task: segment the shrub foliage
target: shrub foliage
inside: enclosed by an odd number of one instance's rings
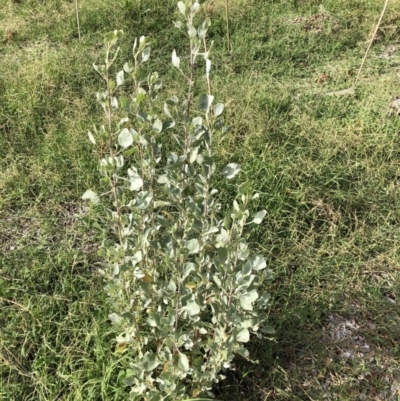
[[[267,316],[265,312],[270,296],[259,291],[260,282],[273,275],[262,256],[252,255],[243,234],[246,225],[260,224],[266,212],[261,210],[249,221],[248,203],[257,196],[248,193],[247,182],[238,186],[238,195],[229,214],[222,219],[218,190],[212,187],[211,180],[216,171],[216,163],[213,154],[213,138],[219,130],[221,136],[228,132],[224,119],[224,104],[214,102],[210,80],[211,63],[206,38],[210,23],[209,18],[195,26],[195,17],[200,9],[200,1],[178,1],[178,8],[184,20],[174,24],[187,34],[189,42],[189,66],[183,66],[175,50],[172,54],[172,64],[187,82],[187,93],[184,99],[173,96],[162,105],[157,97],[162,85],[157,73],[148,73],[147,65],[151,54],[148,40],[143,36],[133,45],[133,60],[124,64],[118,72],[114,69],[119,51],[116,44],[123,36],[122,30],[111,32],[105,36],[105,64],[94,66],[104,81],[106,87],[97,93],[97,99],[103,109],[106,123],[88,133],[92,144],[107,142],[109,151],[100,161],[100,171],[103,181],[109,184],[110,191],[100,195],[89,189],[82,197],[96,204],[104,203],[104,225],[108,232],[99,252],[105,263],[101,271],[107,282],[106,289],[113,312],[109,317],[118,333],[116,351],[131,354],[130,362],[126,367],[124,383],[130,387],[131,400],[161,401],[212,396],[212,384],[224,378],[223,371],[230,368],[235,354],[249,355],[244,345],[250,340],[250,333],[271,332],[265,322]],[[209,92],[194,99],[194,64],[199,57],[205,59],[205,77]],[[240,166],[230,162],[220,173],[231,181],[240,170]],[[167,153],[162,146],[166,135],[174,140],[175,150]]]

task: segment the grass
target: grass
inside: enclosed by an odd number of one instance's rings
[[[221,166],[228,161],[239,162],[244,170],[239,180],[249,179],[253,189],[261,193],[257,207],[269,212],[260,228],[248,233],[255,248],[261,250],[277,276],[269,289],[273,297],[269,319],[277,331],[272,340],[255,340],[250,345],[251,355],[259,364],[238,360],[236,369],[216,390],[219,399],[262,400],[399,400],[400,266],[400,157],[399,118],[386,116],[389,99],[399,94],[399,54],[378,58],[392,44],[397,44],[400,16],[395,1],[390,4],[363,70],[355,96],[326,97],[322,94],[351,87],[381,7],[376,1],[326,0],[321,10],[319,1],[290,1],[234,0],[230,1],[232,54],[226,52],[224,1],[218,0],[213,11],[210,37],[215,41],[213,87],[218,99],[227,103],[227,118],[234,127],[229,136],[218,138],[218,159]],[[166,95],[184,90],[176,85],[177,74],[169,67],[172,48],[183,49],[182,39],[171,23],[177,18],[174,1],[130,2],[118,4],[101,0],[82,0],[80,10],[82,41],[78,40],[74,2],[54,0],[44,2],[0,0],[0,336],[0,399],[17,401],[84,400],[123,400],[127,395],[119,379],[119,356],[113,352],[113,335],[107,317],[110,312],[102,290],[103,284],[94,272],[100,262],[96,252],[101,236],[94,213],[86,209],[79,198],[86,189],[98,185],[96,158],[85,134],[102,117],[93,97],[101,84],[91,66],[101,55],[102,34],[117,28],[127,33],[120,60],[128,59],[134,36],[151,36],[153,45],[153,68],[163,76]],[[357,330],[344,341],[336,335],[349,321]],[[232,199],[233,187],[222,181],[216,183],[225,199]],[[350,358],[342,356],[367,344],[369,349]],[[319,82],[322,74],[328,75],[326,82]]]

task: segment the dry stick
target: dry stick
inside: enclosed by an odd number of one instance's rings
[[[78,31],[78,37],[80,41],[81,39],[80,26],[79,13],[78,0],[75,0],[76,14],[77,23]]]
[[[29,309],[26,307],[14,301],[0,297],[0,302],[6,302],[14,305],[17,306],[21,309],[27,312],[29,312]]]
[[[38,323],[39,327],[41,327],[41,323],[35,317],[32,312],[28,308],[23,305],[11,300],[0,297],[0,302],[4,302],[9,303],[18,307],[22,310],[30,314],[33,318]]]
[[[228,44],[227,42],[228,51],[231,51],[230,38],[229,21],[229,0],[225,0],[226,10],[226,24],[227,34],[227,38]]]
[[[373,34],[372,38],[369,43],[369,45],[366,51],[356,77],[353,87],[355,88],[358,80],[359,80],[360,75],[370,49],[375,38],[386,10],[389,0],[386,0],[383,7],[378,23]]]

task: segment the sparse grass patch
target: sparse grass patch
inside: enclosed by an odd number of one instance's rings
[[[229,160],[240,163],[254,190],[262,194],[256,207],[269,211],[261,227],[247,233],[255,247],[264,253],[277,276],[269,290],[274,297],[269,319],[277,331],[273,341],[254,340],[251,355],[259,365],[237,360],[238,370],[219,386],[219,399],[262,400],[395,400],[398,395],[399,372],[400,216],[400,158],[399,118],[386,116],[389,100],[399,94],[399,52],[380,58],[388,46],[396,45],[400,15],[393,2],[365,65],[354,97],[324,97],[324,93],[351,87],[372,28],[379,15],[381,5],[372,0],[362,1],[329,0],[323,3],[329,17],[320,33],[311,32],[292,19],[318,16],[320,1],[232,1],[231,14],[232,55],[226,51],[223,0],[217,2],[210,35],[215,42],[213,89],[219,100],[227,102],[227,119],[233,126],[229,136],[217,138],[220,167]],[[175,6],[174,1],[131,2],[126,6],[100,0],[80,1],[82,40],[78,42],[73,1],[1,1],[0,11],[0,399],[20,401],[85,400],[124,400],[126,395],[118,380],[118,357],[113,354],[113,337],[109,335],[108,306],[103,302],[102,283],[95,273],[100,261],[96,253],[99,236],[94,215],[81,209],[79,198],[88,187],[95,184],[96,168],[85,133],[101,115],[93,97],[100,84],[91,66],[98,58],[103,33],[120,27],[132,38],[143,34],[153,39],[155,69],[164,76],[166,97],[183,89],[175,86],[175,72],[169,68],[171,50],[183,46],[168,17]],[[335,337],[331,331],[347,320],[357,329],[350,329],[350,345],[369,344],[369,352],[343,359],[340,353],[349,351],[349,344]],[[221,199],[231,200],[234,190],[222,182]],[[121,49],[126,60],[131,51],[130,43]],[[317,82],[321,74],[329,76],[324,82]],[[337,31],[331,21],[338,21]]]

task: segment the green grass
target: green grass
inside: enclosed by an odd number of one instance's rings
[[[216,390],[218,398],[248,400],[395,400],[399,398],[400,288],[400,119],[386,117],[388,101],[400,92],[398,77],[400,52],[388,59],[376,57],[389,45],[398,41],[400,16],[395,2],[390,5],[359,81],[355,97],[325,97],[322,93],[350,88],[382,6],[373,0],[329,0],[323,3],[326,13],[321,18],[320,1],[231,0],[232,54],[227,53],[223,0],[216,0],[210,36],[215,43],[212,59],[214,64],[213,89],[219,101],[227,103],[226,116],[233,128],[229,136],[218,138],[217,154],[220,166],[229,161],[241,163],[243,170],[238,181],[248,179],[253,189],[261,194],[255,209],[264,208],[269,212],[261,226],[248,234],[255,249],[261,250],[277,276],[269,289],[273,297],[269,320],[277,330],[272,340],[254,340],[250,345],[251,355],[259,364],[237,360],[237,368]],[[152,37],[152,67],[163,77],[165,96],[185,90],[176,86],[177,73],[169,66],[172,48],[184,51],[186,44],[171,22],[177,19],[174,0],[118,3],[100,0],[80,0],[82,41],[78,40],[73,1],[0,1],[0,399],[22,401],[83,400],[124,400],[127,393],[120,383],[118,355],[114,353],[108,305],[102,291],[103,284],[94,272],[101,261],[97,256],[97,247],[102,235],[96,225],[96,214],[88,211],[79,198],[87,188],[98,186],[96,157],[87,139],[86,131],[103,118],[94,96],[102,84],[91,66],[102,55],[102,34],[114,29],[123,29],[127,34],[121,50],[121,61],[129,58],[134,37],[144,35]],[[330,337],[329,317],[335,315],[354,320],[371,351],[355,358],[342,359],[340,355],[347,345]],[[214,183],[221,189],[221,199],[233,200],[234,186],[223,181]],[[317,82],[322,73],[330,76],[323,85]]]

